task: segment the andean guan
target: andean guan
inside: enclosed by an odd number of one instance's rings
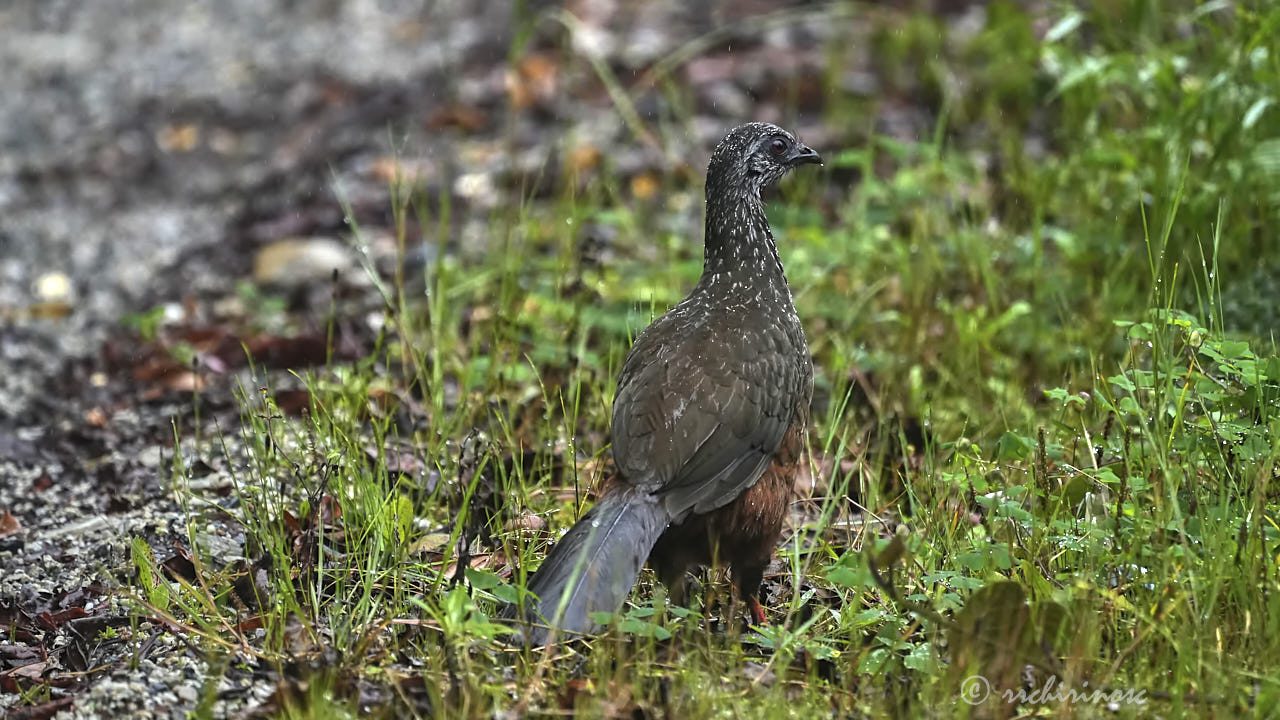
[[[562,635],[598,631],[592,613],[619,611],[647,558],[676,604],[683,598],[686,571],[715,562],[730,565],[738,591],[758,624],[767,621],[757,595],[780,532],[803,448],[812,392],[812,367],[807,343],[764,210],[761,191],[798,165],[821,162],[820,156],[783,129],[769,123],[748,123],[732,129],[716,147],[707,169],[704,267],[699,281],[689,295],[639,334],[622,367],[612,412],[612,450],[617,472],[606,481],[598,501],[561,539],[528,582],[525,609],[507,608],[506,616],[526,619],[525,640],[538,646],[547,643],[556,627]]]

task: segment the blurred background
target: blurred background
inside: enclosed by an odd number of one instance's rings
[[[158,488],[175,448],[213,422],[238,427],[257,387],[271,385],[274,411],[293,418],[308,408],[316,385],[286,371],[316,369],[340,392],[358,386],[375,417],[393,418],[406,440],[396,468],[429,491],[467,464],[479,432],[510,471],[544,482],[605,446],[611,382],[631,336],[694,284],[701,268],[702,176],[711,150],[727,128],[751,119],[779,122],[823,154],[825,167],[789,178],[770,199],[770,215],[816,360],[815,471],[802,493],[853,478],[852,497],[891,513],[901,487],[929,466],[1001,481],[1040,462],[1087,464],[1092,432],[1108,437],[1107,454],[1129,453],[1101,406],[1076,416],[1118,368],[1158,367],[1129,328],[1155,306],[1193,316],[1212,334],[1273,354],[1280,301],[1280,9],[1272,2],[1116,0],[1089,2],[785,2],[349,0],[6,0],[0,17],[0,474],[0,550],[16,573],[0,580],[0,599],[40,609],[97,576],[70,558],[122,550],[98,525],[58,536],[40,534],[80,518],[106,517],[129,533],[181,527],[182,510]],[[227,466],[196,447],[197,470],[217,478]],[[547,387],[574,401],[555,407]]]
[[[817,269],[839,268],[850,298],[886,296],[866,289],[885,279],[892,294],[925,287],[934,297],[916,299],[934,313],[940,300],[988,305],[992,315],[1030,303],[1013,324],[1081,324],[1080,316],[1144,305],[1150,275],[1144,238],[1165,221],[1176,196],[1182,203],[1169,235],[1169,261],[1198,260],[1201,247],[1220,237],[1224,316],[1231,327],[1261,333],[1275,327],[1274,252],[1280,150],[1274,51],[1265,3],[1039,2],[792,3],[454,2],[446,0],[172,3],[141,0],[15,0],[0,8],[0,114],[0,301],[10,359],[50,368],[43,355],[91,354],[112,322],[166,302],[225,296],[238,284],[304,286],[340,257],[355,218],[375,240],[393,227],[389,182],[398,172],[413,180],[435,212],[448,204],[447,253],[482,255],[501,245],[490,224],[497,208],[560,197],[570,187],[606,209],[632,212],[637,223],[603,223],[623,254],[650,252],[670,235],[696,257],[700,174],[710,149],[726,127],[748,119],[774,120],[798,132],[829,159],[822,180],[802,180],[794,204],[842,235],[829,246],[793,247]],[[36,384],[12,371],[1,382],[10,407],[21,407]],[[1027,329],[1011,352],[1044,354],[1045,338]],[[895,276],[901,256],[910,256],[921,281]],[[368,249],[382,263],[389,247],[371,242]],[[593,230],[565,227],[576,243]]]

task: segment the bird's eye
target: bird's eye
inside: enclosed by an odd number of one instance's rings
[[[770,149],[773,154],[780,156],[787,150],[787,143],[782,138],[775,138],[770,145]]]

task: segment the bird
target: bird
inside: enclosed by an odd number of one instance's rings
[[[687,296],[638,334],[622,365],[612,408],[610,436],[615,469],[604,482],[597,501],[559,541],[526,582],[526,596],[503,612],[504,617],[517,619],[527,642],[541,646],[555,639],[599,633],[598,613],[618,613],[648,562],[667,589],[669,602],[682,604],[689,569],[724,564],[756,624],[768,623],[759,598],[760,586],[778,540],[804,446],[813,386],[813,371],[807,341],[765,211],[761,192],[799,165],[823,163],[820,155],[787,131],[772,123],[752,122],[730,129],[713,151],[706,172],[704,262],[700,279]]]

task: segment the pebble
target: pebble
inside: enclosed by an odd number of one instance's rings
[[[329,282],[336,271],[345,283],[360,283],[365,274],[359,269],[351,249],[335,239],[324,237],[286,239],[271,243],[259,250],[255,258],[253,272],[254,279],[258,284],[288,289]]]

